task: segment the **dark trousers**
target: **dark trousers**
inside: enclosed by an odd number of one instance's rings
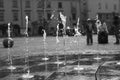
[[[120,26],[116,25],[114,27],[114,32],[116,40],[116,43],[120,43],[119,40],[119,27]]]
[[[119,34],[117,33],[115,33],[116,43],[120,43],[119,40]]]
[[[87,44],[92,44],[93,42],[93,38],[92,33],[87,33]]]

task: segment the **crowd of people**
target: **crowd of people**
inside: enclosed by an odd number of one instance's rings
[[[84,26],[84,31],[86,35],[86,41],[87,45],[92,45],[93,43],[93,32],[95,31],[94,28],[94,26],[97,30],[98,40],[98,44],[108,44],[109,42],[108,38],[109,34],[108,28],[106,23],[105,21],[101,21],[98,17],[98,15],[97,15],[95,20],[95,24],[91,21],[94,21],[89,18],[87,20]],[[67,30],[65,29],[66,17],[67,16],[63,16],[61,12],[61,23],[59,23],[59,27],[63,27],[58,29],[60,30],[58,31],[60,31],[62,35],[65,31],[66,32],[65,34],[69,36],[73,35],[76,36],[83,34],[79,32],[79,26],[78,28],[79,24],[79,19],[78,17],[77,25],[73,26],[74,28],[75,29],[70,29],[69,25],[67,28]],[[113,23],[112,21],[113,26],[113,30],[116,40],[114,44],[120,44],[120,19],[118,14],[113,14]]]
[[[102,22],[98,19],[97,19],[95,24],[97,29],[98,39],[98,43],[101,44],[107,44],[108,42],[108,35],[109,33],[107,27],[106,22]],[[90,19],[87,20],[87,25],[85,27],[86,37],[87,35],[86,41],[87,45],[92,45],[93,43],[93,32],[94,28],[93,30],[93,25]],[[113,17],[113,21],[114,31],[113,29],[116,40],[117,41],[113,44],[120,44],[120,34],[119,36],[120,32],[120,24],[119,20],[120,22],[119,17],[120,16],[116,15]]]

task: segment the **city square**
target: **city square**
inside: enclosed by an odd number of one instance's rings
[[[0,80],[120,80],[120,22],[120,0],[0,0]]]

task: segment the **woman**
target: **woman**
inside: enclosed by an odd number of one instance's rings
[[[103,44],[108,43],[108,31],[106,23],[104,21],[103,25],[99,26],[98,29],[98,43],[102,43]]]
[[[100,20],[97,20],[95,24],[96,24],[97,29],[97,33],[99,33],[100,30],[99,29],[102,25]]]

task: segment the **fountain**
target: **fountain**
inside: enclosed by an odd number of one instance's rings
[[[56,45],[60,46],[59,45],[59,41],[60,42],[58,38],[59,25],[58,23],[57,27],[56,36]],[[56,55],[57,59],[57,61],[53,63],[56,64],[57,64],[57,69],[59,69],[59,65],[64,63],[60,61],[59,60],[59,55]],[[57,46],[56,48],[56,53],[57,51]]]
[[[78,28],[80,19],[78,17],[77,26],[75,29],[75,35],[73,36],[81,36],[81,33],[79,31],[79,26]]]
[[[43,32],[43,41],[44,53],[44,58],[41,59],[44,61],[45,69],[45,74],[47,77],[47,70],[48,72],[47,67],[47,61],[50,59],[47,57],[46,50],[46,32],[47,31],[43,30],[44,34]],[[45,79],[47,78],[46,76]]]
[[[56,55],[57,61],[53,63],[56,64],[57,64],[57,71],[59,69],[61,64],[65,64],[63,63],[65,62],[59,61],[59,55]]]
[[[10,40],[8,40],[8,61],[10,61],[10,66],[6,69],[8,69],[12,71],[16,69],[16,67],[11,64],[13,64],[12,59],[12,57],[10,53],[11,49],[10,48]],[[8,23],[8,39],[12,39],[11,36],[10,31],[11,33],[10,28],[10,23]]]
[[[75,68],[74,66],[74,70],[78,71],[79,74],[79,70],[80,71],[84,70],[84,68],[80,66],[80,62],[79,53],[78,56],[78,64]]]
[[[79,71],[84,70],[84,68],[79,65],[78,64],[75,68],[74,66],[74,70]]]
[[[118,65],[120,65],[120,62],[115,63]]]
[[[93,58],[98,61],[102,59],[102,57],[101,59],[98,55],[97,57]]]
[[[22,78],[26,79],[30,79],[34,77],[34,75],[30,74],[30,70],[28,70],[26,74],[22,75]]]
[[[51,19],[54,19],[58,21],[56,33],[56,45],[60,46],[59,45],[59,41],[60,42],[58,38],[59,30],[59,24],[60,20],[59,22],[58,18],[56,18],[54,14],[55,12],[54,10],[53,13],[51,17]],[[61,64],[65,64],[63,63],[65,62],[59,61],[59,54],[57,54],[56,57],[57,61],[54,62],[54,64],[57,64],[57,71],[59,68],[60,63]],[[57,46],[56,48],[56,53],[57,51]]]
[[[101,54],[98,52],[96,52],[97,56],[92,59],[99,61],[102,59],[99,55]]]
[[[78,54],[78,65],[76,67],[74,67],[74,70],[81,71],[81,70],[84,70],[84,68],[80,66],[80,55]],[[79,36],[78,35],[80,35],[80,33],[78,32],[75,35],[76,36],[77,40],[76,39],[77,43],[76,43],[77,45],[76,46],[78,46],[78,52],[79,52]],[[79,17],[77,22],[77,29],[78,29],[78,26],[79,26]],[[78,30],[77,30],[78,31]]]
[[[42,59],[42,60],[47,61],[50,59],[46,57],[45,57],[43,58]]]
[[[44,53],[44,58],[42,58],[42,60],[47,61],[50,59],[48,57],[47,59],[46,48],[46,32],[47,31],[43,30],[44,34],[43,32],[43,41]]]
[[[26,21],[26,26],[25,35],[26,37],[25,38],[26,48],[25,61],[27,68],[28,68],[27,73],[22,75],[22,78],[26,79],[30,79],[34,77],[34,75],[30,74],[29,63],[29,56],[28,43],[28,36],[29,38],[28,31],[28,16],[25,17]]]
[[[99,19],[99,17],[97,13],[95,20],[96,20],[96,24],[95,22],[97,28],[97,32],[99,29],[98,29],[100,25],[99,23],[98,25],[98,21],[101,23]],[[102,59],[102,58],[99,57],[99,54],[97,54],[97,57],[93,58],[98,61]]]

